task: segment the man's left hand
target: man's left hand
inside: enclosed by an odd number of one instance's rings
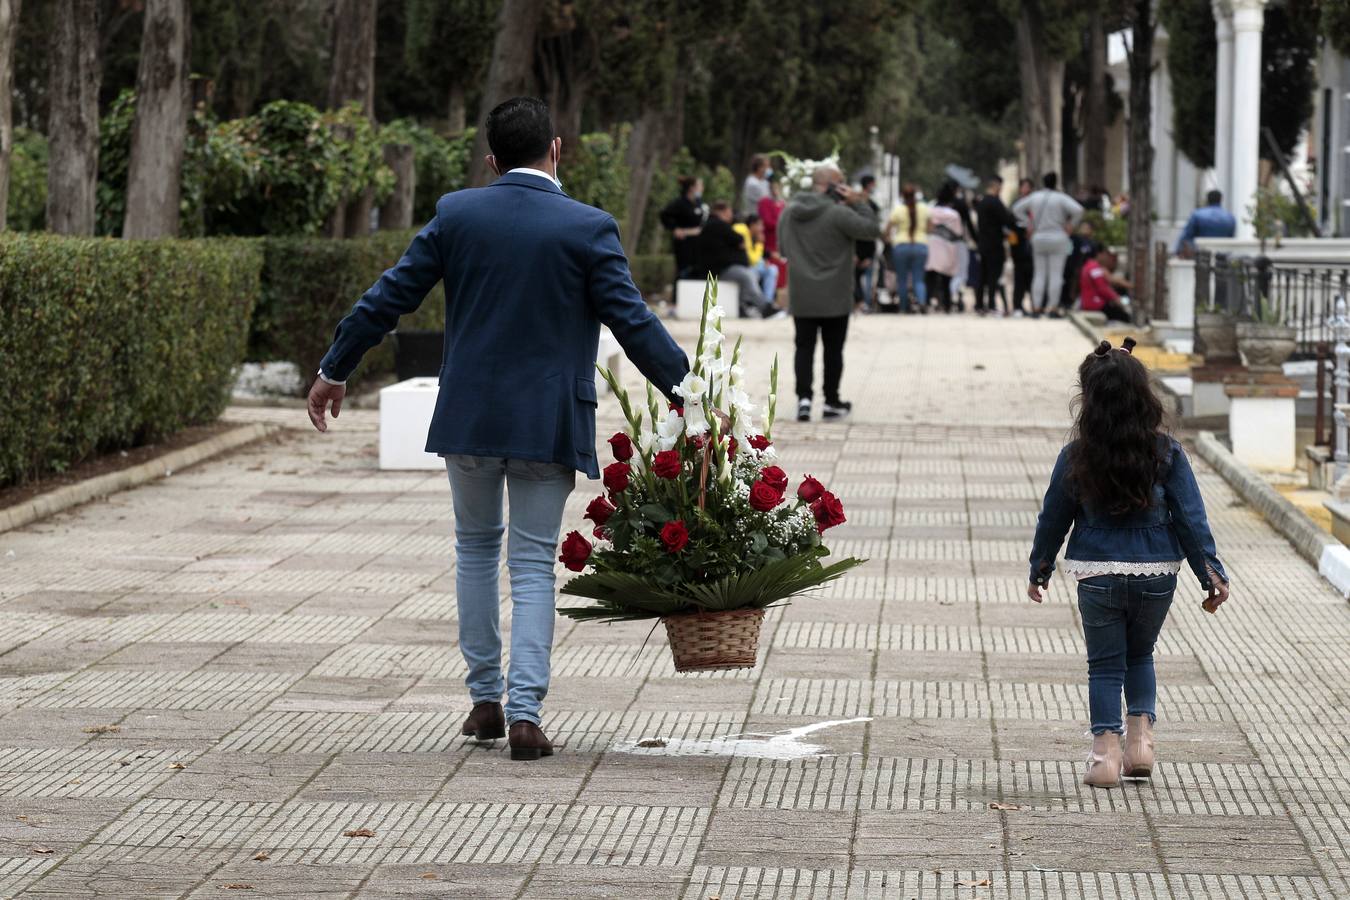
[[[320,432],[327,432],[326,412],[330,404],[334,420],[338,417],[346,390],[345,385],[334,385],[317,376],[308,396],[308,413],[313,426]]]

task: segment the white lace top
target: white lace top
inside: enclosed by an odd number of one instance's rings
[[[1149,576],[1179,573],[1185,560],[1148,562],[1086,561],[1064,559],[1061,564],[1061,571],[1078,580],[1104,575],[1120,575]]]

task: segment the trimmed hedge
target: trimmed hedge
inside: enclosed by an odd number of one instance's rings
[[[634,281],[645,298],[650,298],[671,289],[674,282],[675,270],[675,263],[673,255],[666,253],[630,256],[630,267]]]
[[[250,317],[260,290],[261,248],[256,240],[127,241],[10,233],[0,236],[0,485],[25,481],[45,472],[62,471],[92,454],[153,441],[187,426],[215,421],[229,400],[234,370],[244,356]]]
[[[332,340],[336,324],[385,270],[395,265],[410,244],[417,230],[379,232],[367,237],[343,240],[297,237],[263,238],[262,295],[252,322],[247,358],[254,361],[287,360],[298,364],[307,386]],[[404,330],[429,329],[441,330],[444,326],[444,289],[438,284],[415,314],[401,318],[398,327]],[[366,355],[352,379],[350,387],[363,378],[393,371],[393,342],[386,341]]]

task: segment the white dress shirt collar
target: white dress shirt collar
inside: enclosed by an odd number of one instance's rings
[[[542,170],[530,167],[517,167],[510,170],[504,174],[516,174],[521,173],[543,178],[551,182],[561,190],[561,185],[560,181],[550,174]]]

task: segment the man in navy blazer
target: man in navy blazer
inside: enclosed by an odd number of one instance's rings
[[[554,621],[554,562],[563,510],[578,471],[599,477],[595,446],[595,364],[600,324],[608,326],[639,370],[668,396],[689,370],[687,358],[646,305],[633,282],[614,217],[567,197],[556,178],[560,149],[545,103],[522,96],[499,104],[487,117],[488,165],[501,177],[490,186],[447,194],[438,201],[435,218],[416,236],[403,258],[368,290],[338,326],[309,396],[309,415],[317,430],[325,431],[328,406],[337,419],[348,378],[365,352],[378,344],[403,315],[415,310],[438,280],[445,280],[446,328],[439,392],[425,450],[445,456],[455,511],[459,632],[473,707],[462,732],[485,741],[509,735],[512,759],[537,759],[554,751],[540,727],[540,708],[548,689]],[[509,494],[510,518],[507,559],[512,591],[512,624],[509,681],[502,678],[497,576],[503,525],[503,490]]]

